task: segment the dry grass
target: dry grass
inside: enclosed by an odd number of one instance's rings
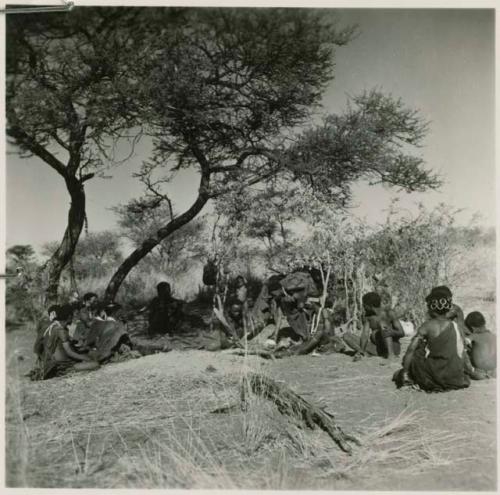
[[[29,486],[30,444],[30,433],[24,420],[24,416],[22,404],[22,390],[18,373],[17,376],[8,380],[7,384],[6,399],[6,465],[7,485],[12,486]]]
[[[382,423],[366,418],[367,427],[353,432],[364,442],[350,457],[342,453],[327,435],[319,430],[312,431],[291,419],[281,415],[270,401],[250,395],[246,411],[239,408],[239,384],[242,374],[256,370],[257,359],[249,357],[232,364],[231,357],[222,353],[210,358],[218,370],[206,372],[207,363],[199,360],[208,354],[199,353],[181,369],[176,368],[185,358],[183,353],[170,353],[165,355],[111,366],[99,372],[100,385],[95,387],[96,375],[84,375],[32,385],[11,379],[8,402],[13,414],[8,416],[9,433],[13,443],[8,452],[9,486],[129,488],[189,488],[234,489],[353,488],[373,477],[418,473],[464,459],[457,456],[467,443],[466,431],[459,427],[460,434],[432,429],[432,420],[421,410],[406,410]],[[337,396],[369,379],[365,374],[325,381],[317,380],[318,391],[325,386]],[[42,394],[59,396],[54,402],[65,408],[45,418],[49,405],[42,403]],[[23,418],[32,413],[34,405],[39,408],[45,424],[25,422]],[[210,414],[214,409],[229,408],[227,414]],[[345,412],[337,421],[347,431]],[[82,386],[88,392],[86,397],[81,394]],[[307,401],[319,402],[308,394]],[[32,398],[27,407],[28,394]]]
[[[464,457],[460,459],[450,455],[458,448],[462,447],[467,438],[464,433],[457,434],[429,428],[423,425],[429,424],[423,412],[416,410],[412,411],[403,410],[400,414],[380,425],[368,429],[362,437],[362,446],[355,451],[353,456],[348,458],[341,465],[337,462],[333,463],[330,473],[337,477],[345,477],[349,478],[374,475],[382,469],[388,476],[391,472],[403,475],[420,473],[430,468],[439,467],[466,460]]]

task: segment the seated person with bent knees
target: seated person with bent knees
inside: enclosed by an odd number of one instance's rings
[[[477,379],[488,378],[495,375],[496,365],[496,336],[486,328],[486,322],[484,317],[479,311],[475,311],[468,314],[465,320],[465,325],[470,333],[467,338],[469,342],[468,351],[473,369],[471,377]]]
[[[149,311],[149,321],[148,332],[150,336],[158,334],[173,334],[181,322],[183,315],[183,302],[174,298],[171,293],[171,285],[167,282],[160,282],[157,286],[157,297],[153,298],[148,307]]]
[[[72,322],[73,314],[73,307],[68,304],[57,307],[55,319],[43,334],[42,352],[40,356],[38,374],[33,378],[38,379],[46,379],[63,374],[71,370],[80,371],[93,370],[98,368],[100,365],[85,354],[79,353],[74,350],[71,345],[68,330],[68,325]]]
[[[404,331],[399,320],[390,308],[381,306],[381,296],[375,292],[369,292],[364,295],[362,299],[365,317],[363,330],[360,337],[349,332],[345,332],[343,336],[344,342],[351,348],[356,351],[355,358],[358,359],[365,354],[384,357],[391,359],[400,354],[401,350],[400,339],[405,336]]]
[[[449,291],[433,289],[426,299],[430,318],[420,326],[403,359],[403,369],[395,373],[393,379],[399,388],[405,384],[417,384],[423,391],[436,392],[464,388],[471,384],[466,372],[467,363],[463,337],[457,323],[449,320],[449,313],[453,306]]]

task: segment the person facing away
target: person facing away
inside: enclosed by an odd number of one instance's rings
[[[355,357],[357,359],[366,354],[392,359],[396,356],[400,355],[401,349],[400,340],[405,334],[400,322],[393,311],[389,306],[382,306],[381,296],[375,292],[369,292],[363,295],[362,300],[364,311],[364,322],[361,336],[357,336],[350,332],[343,333],[343,341],[356,352]]]
[[[84,371],[97,369],[99,364],[86,355],[75,351],[71,344],[67,325],[71,324],[73,317],[73,307],[69,304],[65,304],[57,307],[55,311],[55,317],[52,323],[45,331],[43,335],[42,351],[39,362],[38,371],[34,379],[45,379],[62,374],[72,369],[76,371]]]
[[[451,302],[451,306],[450,310],[446,313],[446,317],[450,320],[458,324],[458,328],[461,333],[463,338],[469,333],[465,325],[464,319],[464,315],[463,311],[460,306],[459,306],[453,302],[453,296],[452,292],[448,287],[443,285],[435,287],[431,290],[431,294],[436,293],[441,296],[446,296]],[[428,309],[430,316],[433,316],[433,310]]]
[[[426,299],[429,314],[430,318],[419,327],[416,334],[412,340],[403,359],[403,368],[394,375],[393,379],[399,387],[406,383],[412,383],[417,385],[425,391],[443,391],[464,388],[470,386],[470,380],[466,372],[465,343],[457,322],[449,318],[453,305],[449,289],[440,287],[433,289]]]
[[[167,282],[160,282],[157,286],[157,295],[150,303],[148,307],[149,311],[149,324],[148,331],[149,335],[172,333],[179,324],[183,314],[182,301],[174,298],[171,294],[171,285]]]
[[[466,316],[465,321],[465,325],[470,333],[467,340],[469,341],[469,356],[475,373],[480,375],[481,378],[486,378],[490,375],[494,375],[496,368],[496,336],[486,328],[486,322],[483,314],[478,311],[473,311]],[[477,378],[477,376],[472,377]]]

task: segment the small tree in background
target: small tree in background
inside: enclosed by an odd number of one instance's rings
[[[8,323],[22,322],[25,321],[36,322],[42,311],[42,304],[43,294],[40,289],[41,285],[38,279],[39,274],[38,270],[40,266],[35,257],[35,251],[31,245],[15,245],[6,250],[6,256],[7,262],[6,267],[7,273],[12,276],[6,279],[6,319]]]
[[[398,212],[397,203],[394,203],[385,224],[375,231],[366,241],[367,255],[374,274],[378,274],[380,281],[391,293],[401,315],[405,316],[416,324],[421,324],[427,316],[425,298],[435,285],[449,285],[452,289],[473,272],[474,266],[470,265],[464,266],[463,259],[464,253],[473,248],[472,236],[468,241],[464,236],[458,241],[455,224],[457,211],[443,204],[430,211],[420,204],[418,214],[402,216]]]
[[[109,231],[100,231],[98,232],[90,232],[81,238],[76,248],[74,255],[63,272],[61,278],[62,283],[61,285],[65,292],[77,292],[81,295],[82,285],[87,287],[96,283],[97,279],[108,276],[122,260],[122,256],[120,248],[119,236],[115,232]],[[58,242],[52,242],[44,245],[42,255],[51,258],[58,246]]]

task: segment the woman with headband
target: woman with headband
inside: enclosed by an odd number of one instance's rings
[[[469,387],[470,380],[466,373],[466,355],[462,333],[457,323],[449,318],[451,312],[454,307],[449,289],[445,287],[435,287],[426,298],[430,319],[420,326],[403,359],[403,369],[396,373],[394,378],[398,386],[408,382],[416,384],[425,391],[443,391]]]

